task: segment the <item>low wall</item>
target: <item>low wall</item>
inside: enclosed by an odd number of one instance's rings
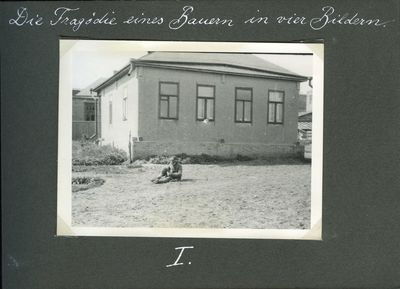
[[[82,139],[83,135],[85,135],[89,137],[93,136],[96,132],[96,122],[94,121],[73,121],[72,132],[72,139],[74,140],[78,140]]]
[[[263,157],[276,156],[294,156],[298,153],[300,148],[296,145],[282,144],[273,144],[275,145],[259,143],[226,143],[204,142],[200,143],[194,142],[179,142],[175,143],[171,142],[161,142],[144,141],[140,142],[134,142],[132,146],[133,158],[140,158],[155,155],[174,155],[184,153],[188,155],[196,155],[205,154],[213,156],[230,157],[234,157],[239,154],[245,156],[258,157],[265,156]]]

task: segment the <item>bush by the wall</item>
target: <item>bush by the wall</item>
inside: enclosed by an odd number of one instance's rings
[[[255,159],[247,156],[238,155],[233,157],[224,157],[212,155],[205,154],[195,155],[187,155],[183,153],[176,155],[182,164],[204,164],[224,162],[235,161],[247,161],[253,160]],[[154,155],[143,159],[145,160],[140,160],[140,162],[144,161],[148,163],[157,164],[167,164],[171,161],[171,156],[163,155]],[[135,162],[138,163],[139,159]]]
[[[101,146],[91,143],[87,143],[73,142],[72,165],[119,165],[128,160],[127,153],[120,149],[113,147],[109,145]]]
[[[275,165],[290,164],[300,164],[304,163],[304,158],[301,156],[276,156],[254,157],[237,154],[237,155],[229,157],[225,157],[212,155],[203,154],[199,155],[195,155],[177,154],[176,156],[182,164],[215,164],[227,162],[230,163],[234,162],[239,164],[242,162],[251,162],[254,164]],[[171,156],[163,155],[155,155],[142,159],[136,159],[132,166],[140,166],[145,163],[158,164],[167,164],[171,161]]]

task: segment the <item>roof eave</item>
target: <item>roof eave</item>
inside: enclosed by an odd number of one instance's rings
[[[109,78],[94,88],[93,87],[92,91],[97,92],[110,85],[115,81],[121,78],[126,75],[130,71],[132,63],[130,62],[129,64],[125,66]]]
[[[74,95],[73,98],[80,99],[89,99],[93,97],[90,95]]]
[[[283,72],[278,72],[273,70],[263,69],[260,68],[241,65],[233,64],[228,64],[230,63],[223,64],[215,62],[206,62],[200,63],[202,62],[197,62],[181,61],[183,62],[176,61],[172,61],[152,60],[135,60],[135,63],[139,64],[141,63],[145,63],[166,64],[172,64],[202,65],[200,64],[209,65],[218,65],[231,67],[235,68],[246,69],[262,72],[267,73],[272,73],[278,75],[290,77],[301,78],[305,79],[303,81],[309,80],[308,79],[308,77],[296,74],[292,74]]]
[[[110,85],[115,81],[121,78],[127,74],[132,71],[132,65],[135,64],[135,66],[143,66],[159,68],[163,68],[179,70],[193,71],[208,72],[222,74],[234,75],[238,75],[250,77],[255,77],[273,79],[285,80],[299,82],[303,82],[308,80],[311,78],[303,76],[279,73],[272,71],[263,70],[257,69],[253,69],[246,67],[231,65],[229,66],[244,68],[262,72],[271,73],[275,74],[275,76],[267,76],[252,74],[238,73],[222,71],[215,70],[211,70],[195,68],[188,68],[178,67],[171,65],[166,64],[166,62],[158,61],[147,61],[131,59],[130,63],[125,66],[116,73],[94,88],[93,87],[92,91],[97,92]]]
[[[219,70],[204,69],[200,68],[180,67],[172,65],[168,65],[164,63],[156,63],[140,61],[141,62],[135,62],[136,65],[145,67],[162,68],[189,71],[200,72],[204,72],[220,74],[233,75],[262,78],[271,79],[285,80],[297,82],[303,82],[308,80],[310,78],[306,77],[297,75],[283,75],[279,74],[267,76],[268,75],[263,75],[251,74],[235,72],[230,72]],[[270,73],[275,73],[273,72],[267,72]]]

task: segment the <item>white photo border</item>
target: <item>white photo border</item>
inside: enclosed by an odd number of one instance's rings
[[[200,42],[178,41],[145,41],[95,40],[68,40],[60,39],[59,107],[58,158],[57,203],[57,236],[96,236],[129,237],[171,237],[194,238],[229,238],[252,239],[289,239],[322,240],[322,225],[323,151],[323,142],[324,60],[324,45],[320,43],[259,43],[237,42]],[[93,51],[93,49],[109,52],[114,51],[130,51],[134,52],[149,51],[225,52],[246,53],[263,53],[312,54],[313,58],[312,139],[311,186],[311,216],[310,229],[208,229],[170,228],[132,228],[72,226],[72,187],[71,183],[72,173],[72,99],[71,95],[72,87],[72,56],[75,51]]]

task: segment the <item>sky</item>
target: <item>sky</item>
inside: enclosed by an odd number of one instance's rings
[[[104,52],[85,52],[78,52],[73,55],[72,65],[74,73],[73,78],[73,87],[75,88],[82,89],[88,86],[99,78],[107,78],[113,75],[113,72],[120,69],[129,63],[131,58],[138,58],[146,54],[146,52],[142,53],[120,52],[115,53],[115,52],[110,53]]]
[[[121,49],[96,49],[96,48],[74,51],[72,59],[73,83],[73,87],[79,89],[83,89],[102,77],[107,78],[113,75],[113,72],[118,70],[128,64],[131,58],[139,58],[147,53],[147,50],[137,51],[131,51],[125,47]],[[312,76],[312,55],[288,55],[258,54],[256,55],[264,59],[298,74],[305,76]],[[311,89],[305,81],[300,87],[300,93],[305,93]]]

